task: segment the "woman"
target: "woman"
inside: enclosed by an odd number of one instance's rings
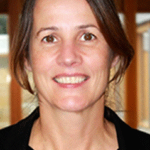
[[[13,70],[16,77],[21,86],[33,94],[35,94],[28,81],[26,70],[32,71],[39,102],[39,107],[27,118],[17,124],[0,131],[0,144],[4,150],[32,150],[99,150],[127,150],[131,149],[146,150],[150,149],[150,136],[130,128],[126,124],[122,122],[112,110],[105,106],[105,91],[111,81],[118,82],[124,73],[130,62],[133,56],[133,50],[126,38],[120,23],[112,0],[62,0],[26,0],[22,14],[19,30],[12,53]],[[113,78],[109,80],[110,72],[111,68],[115,67],[118,63],[119,66]]]

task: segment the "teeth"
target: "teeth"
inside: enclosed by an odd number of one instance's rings
[[[66,84],[73,84],[80,83],[86,80],[88,78],[84,77],[63,77],[59,78],[55,78],[55,81],[59,83]]]

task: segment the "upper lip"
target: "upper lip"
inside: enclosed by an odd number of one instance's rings
[[[65,84],[76,84],[81,83],[85,81],[89,78],[89,76],[81,74],[68,74],[70,75],[66,74],[60,74],[62,75],[58,75],[53,78],[54,81],[58,83]]]
[[[64,84],[65,83],[67,84],[80,83],[81,81],[85,81],[89,79],[89,76],[84,74],[79,73],[75,73],[71,74],[72,73],[66,74],[68,73],[64,73],[62,74],[58,74],[52,79],[56,82],[62,82]],[[70,77],[70,79],[68,78],[66,77]],[[76,78],[71,78],[74,77]]]
[[[89,78],[89,76],[85,74],[80,73],[76,73],[70,74],[71,73],[67,74],[69,73],[64,73],[62,74],[57,74],[57,75],[53,77],[53,79],[57,78],[66,77],[84,77]]]

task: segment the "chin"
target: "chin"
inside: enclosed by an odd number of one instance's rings
[[[87,100],[88,99],[84,100],[86,99],[74,98],[69,98],[61,100],[56,106],[58,106],[56,107],[64,111],[73,112],[77,112],[82,111],[88,107],[88,103],[90,105]]]

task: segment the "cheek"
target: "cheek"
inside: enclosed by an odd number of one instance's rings
[[[91,71],[92,78],[91,83],[91,88],[94,89],[95,96],[99,98],[99,96],[101,96],[102,92],[103,94],[108,84],[110,73],[111,62],[110,58],[111,58],[109,53],[110,52],[106,50],[108,49],[105,50],[100,52],[93,56],[93,59],[90,60],[92,60],[91,63],[89,63]]]
[[[88,62],[91,69],[92,71],[93,69],[93,72],[101,73],[102,72],[108,72],[110,70],[111,64],[111,58],[108,50],[103,50],[105,51],[100,51],[100,52],[90,56],[92,57],[88,59],[90,60],[86,61]]]
[[[50,70],[52,66],[52,62],[53,62],[51,58],[52,57],[49,57],[46,53],[37,51],[33,51],[35,52],[32,52],[31,57],[31,61],[33,74],[34,72],[37,73],[35,72],[41,73],[45,71],[46,71]]]
[[[44,71],[47,67],[46,67],[48,63],[48,61],[47,63],[48,59],[47,57],[48,57],[44,51],[43,53],[43,50],[39,45],[37,41],[37,40],[31,38],[30,45],[30,58],[31,66],[33,74],[37,72],[39,73]]]
[[[33,51],[35,52],[32,52],[31,57],[32,70],[34,83],[39,93],[46,93],[46,91],[50,89],[51,89],[51,84],[46,84],[50,82],[51,82],[51,80],[53,76],[52,72],[51,74],[52,67],[55,65],[51,63],[53,62],[47,54],[42,52],[37,51]],[[44,88],[44,92],[43,90]],[[48,94],[44,94],[46,95]]]

